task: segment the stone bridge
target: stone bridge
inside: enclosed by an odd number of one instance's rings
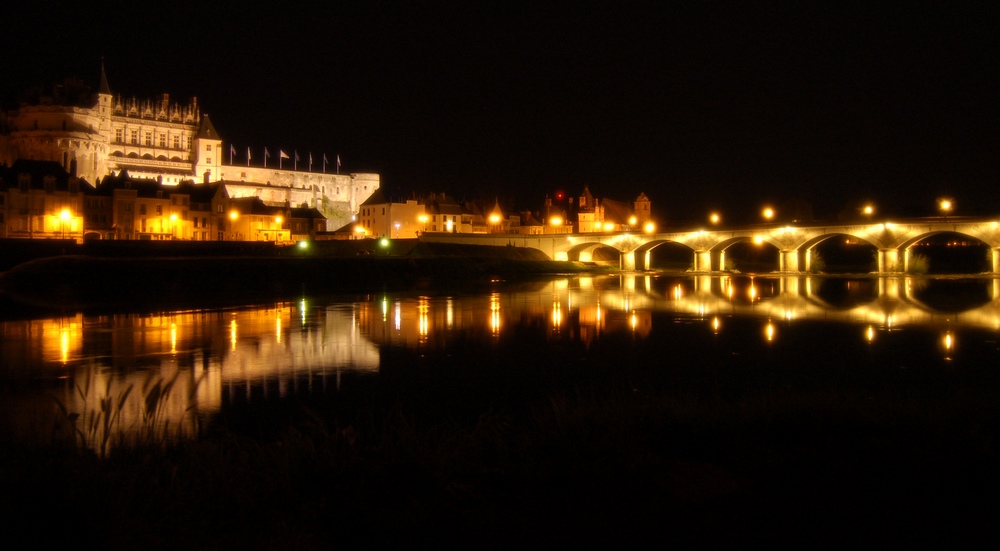
[[[922,219],[913,221],[836,225],[785,226],[773,225],[752,227],[668,232],[647,234],[639,233],[545,234],[541,235],[425,233],[419,237],[423,241],[504,246],[530,247],[540,250],[554,260],[577,261],[592,261],[595,249],[610,248],[618,251],[620,267],[624,270],[640,271],[649,269],[652,249],[667,243],[677,243],[692,249],[694,272],[721,271],[725,265],[726,250],[738,243],[770,244],[779,250],[779,272],[793,273],[810,271],[813,248],[827,239],[846,236],[871,245],[877,250],[878,273],[896,273],[908,271],[912,245],[937,234],[952,232],[980,241],[991,248],[991,272],[1000,272],[1000,222],[996,219]]]

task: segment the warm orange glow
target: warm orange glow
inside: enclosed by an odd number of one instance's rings
[[[72,216],[72,215],[69,209],[62,209],[59,215],[60,219],[64,221],[69,221]]]
[[[614,224],[610,222],[605,222],[603,227],[605,231],[612,231],[614,228]]]
[[[359,225],[356,225],[354,229],[355,233],[362,234],[366,233],[365,232],[365,228],[363,226]]]
[[[764,240],[762,236],[758,235],[753,237],[753,242],[757,245],[758,245],[762,244]]]
[[[868,204],[863,207],[862,211],[864,215],[869,216],[873,215],[875,211],[874,205]]]
[[[654,233],[656,229],[656,226],[654,222],[651,221],[646,223],[644,227],[644,231],[647,233]]]
[[[775,328],[773,324],[769,321],[765,329],[765,337],[768,342],[773,342],[775,335]]]
[[[762,216],[768,221],[772,220],[775,215],[775,211],[770,207],[765,207],[762,212]]]
[[[239,217],[239,212],[235,210],[231,210],[229,214],[229,218],[234,221],[238,219]]]
[[[559,216],[552,216],[549,221],[551,226],[561,226],[563,223],[563,218]]]
[[[709,219],[712,224],[718,224],[721,220],[721,216],[717,213],[714,212],[710,214]]]
[[[428,220],[428,216],[425,214],[420,214],[418,217],[418,221],[422,224],[426,224]]]
[[[493,214],[489,216],[489,219],[490,223],[496,225],[494,224],[499,224],[500,220],[501,222],[501,218],[499,215]]]
[[[629,225],[634,226],[636,225],[638,221],[636,216],[631,216],[629,219]]]
[[[954,206],[952,200],[945,198],[939,199],[939,207],[940,211],[944,214],[948,214],[952,210]]]
[[[275,218],[275,222],[280,225],[284,222],[282,221],[284,221],[282,216],[278,216]]]

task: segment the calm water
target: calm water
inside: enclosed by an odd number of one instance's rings
[[[840,361],[863,369],[952,368],[995,364],[1000,358],[1000,285],[993,279],[840,278],[719,276],[683,277],[625,275],[558,279],[471,295],[392,293],[342,299],[306,296],[299,301],[225,309],[160,312],[152,314],[76,315],[0,322],[4,419],[26,432],[51,415],[99,413],[102,399],[111,398],[117,412],[114,429],[127,438],[156,427],[178,437],[193,434],[199,424],[234,402],[252,403],[307,394],[333,396],[356,376],[380,376],[395,355],[388,351],[406,349],[409,357],[459,356],[472,370],[503,342],[523,340],[525,348],[572,345],[585,362],[588,350],[601,343],[622,348],[622,358],[640,344],[663,352],[656,360],[668,369],[671,363],[727,362],[757,370],[772,365],[800,365],[804,371],[817,361]],[[159,391],[158,400],[145,399]]]

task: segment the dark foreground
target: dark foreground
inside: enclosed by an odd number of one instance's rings
[[[528,332],[507,335],[491,351],[460,342],[446,353],[385,349],[379,375],[344,377],[340,389],[283,399],[230,400],[219,415],[206,420],[196,442],[154,442],[147,446],[113,451],[107,459],[72,446],[73,438],[42,425],[28,441],[4,435],[0,441],[0,513],[7,522],[7,538],[37,547],[80,544],[119,549],[526,548],[716,547],[875,548],[893,547],[974,548],[994,539],[1000,489],[1000,377],[994,365],[941,366],[899,365],[889,358],[844,357],[818,346],[770,353],[685,352],[683,332],[655,334],[636,344],[628,334],[608,335],[586,350],[579,343],[547,342]]]

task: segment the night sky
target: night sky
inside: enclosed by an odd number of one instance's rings
[[[263,9],[252,3],[157,8],[134,2],[108,8],[18,8],[25,24],[8,24],[3,34],[2,96],[7,103],[28,86],[75,76],[96,82],[102,56],[113,92],[145,99],[165,92],[182,102],[195,95],[225,140],[235,144],[243,163],[246,147],[284,151],[342,156],[343,172],[379,172],[384,189],[396,197],[435,191],[533,209],[559,189],[575,195],[587,184],[595,196],[630,201],[643,191],[651,198],[654,214],[663,224],[702,223],[710,209],[720,209],[727,221],[756,220],[765,202],[778,207],[779,218],[809,210],[818,220],[853,214],[863,201],[876,201],[880,214],[933,215],[937,197],[952,196],[958,214],[999,214],[1000,22],[989,3],[853,2],[727,3],[595,2],[395,3],[366,0],[312,8],[281,5]]]

